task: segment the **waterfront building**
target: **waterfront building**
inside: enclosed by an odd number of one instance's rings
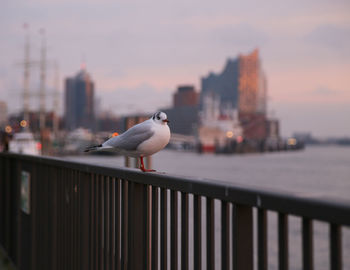
[[[217,94],[209,93],[203,97],[203,107],[200,116],[200,125],[198,129],[198,137],[201,147],[201,151],[208,152],[212,152],[219,151],[219,149],[234,145],[243,141],[243,129],[239,121],[237,109],[232,108],[231,104],[222,105],[220,97]]]
[[[0,127],[4,126],[6,124],[8,119],[6,118],[8,117],[7,114],[7,103],[3,101],[0,101]]]
[[[185,135],[193,135],[198,124],[198,100],[199,94],[195,90],[194,86],[188,85],[182,85],[184,86],[179,86],[173,96],[173,104],[172,108],[160,109],[167,114],[168,118],[170,121],[169,126],[172,133],[180,134]]]
[[[223,71],[218,74],[211,73],[206,77],[202,78],[202,91],[200,97],[200,108],[203,110],[205,96],[212,93],[218,96],[220,100],[220,106],[227,107],[238,110],[239,119],[243,127],[245,138],[254,139],[265,139],[267,135],[266,124],[266,116],[267,104],[266,100],[267,92],[267,82],[259,56],[259,52],[257,48],[251,53],[247,55],[239,55],[237,58],[228,60]]]
[[[76,76],[66,79],[65,84],[65,125],[68,130],[73,130],[80,127],[87,128],[92,130],[95,128],[94,91],[94,83],[91,78],[91,77],[83,67]]]
[[[115,116],[112,112],[104,111],[98,114],[96,118],[96,127],[97,131],[114,132],[120,132],[124,128],[121,122],[123,121],[120,118],[120,117]]]
[[[223,105],[229,103],[233,108],[237,108],[240,114],[253,114],[257,113],[266,114],[266,104],[267,84],[266,77],[262,69],[261,62],[259,58],[259,52],[257,48],[251,54],[245,55],[240,54],[237,58],[228,60],[222,72],[218,74],[211,73],[206,77],[202,77],[202,90],[200,98],[200,106],[202,109],[204,96],[211,92],[216,94],[220,97],[220,101]]]
[[[238,107],[240,114],[256,114],[254,113],[265,114],[266,112],[266,85],[267,85],[265,76],[261,66],[261,62],[259,58],[259,53],[257,49],[250,54],[239,56],[239,71],[238,94],[239,98]]]
[[[176,92],[174,93],[173,98],[173,105],[174,109],[176,107],[189,106],[196,107],[198,103],[198,94],[195,90],[194,86],[190,85],[186,85],[184,86],[179,86]]]
[[[19,132],[22,128],[27,127],[29,127],[30,131],[35,133],[40,132],[40,111],[29,111],[27,112],[28,118],[28,122],[25,126],[21,126],[20,124],[22,120],[24,120],[25,113],[22,110],[21,112],[12,114],[10,114],[8,118],[8,122],[13,128],[15,132]],[[58,116],[52,111],[46,111],[44,115],[45,115],[45,129],[53,130],[55,119]],[[58,128],[60,129],[63,127],[62,120],[58,118]]]
[[[201,81],[201,89],[202,91],[200,97],[200,107],[202,110],[204,97],[209,93],[214,93],[218,95],[220,99],[220,102],[230,103],[233,108],[237,108],[238,104],[238,100],[239,66],[239,58],[235,59],[228,59],[224,68],[222,72],[218,74],[211,72],[207,77],[203,77]]]

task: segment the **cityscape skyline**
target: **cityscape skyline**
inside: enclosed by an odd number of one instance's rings
[[[22,69],[14,64],[23,58],[24,31],[20,28],[23,22],[29,22],[31,34],[31,53],[34,60],[39,58],[40,37],[36,30],[45,27],[48,47],[47,58],[59,60],[60,68],[60,91],[63,98],[63,78],[75,73],[81,61],[86,59],[87,69],[94,77],[96,84],[96,95],[100,98],[104,108],[123,113],[134,111],[150,111],[170,106],[172,94],[179,85],[190,84],[199,90],[200,78],[212,71],[221,70],[224,61],[241,53],[245,54],[258,46],[268,81],[268,112],[281,120],[281,134],[287,136],[299,131],[309,131],[316,136],[349,136],[350,126],[345,123],[350,112],[350,79],[348,75],[350,68],[350,19],[348,15],[349,5],[348,1],[310,1],[306,3],[291,1],[282,4],[275,1],[269,4],[252,1],[245,3],[233,3],[225,2],[219,6],[205,1],[200,3],[179,2],[167,5],[155,0],[156,8],[135,2],[123,3],[85,1],[73,5],[65,1],[49,3],[35,1],[29,5],[23,1],[5,2],[1,15],[0,32],[4,39],[0,47],[2,59],[0,66],[0,100],[6,101],[10,112],[20,109],[22,103],[19,98],[14,98],[15,89],[20,97],[22,80]],[[33,71],[31,89],[38,90],[38,71]],[[48,88],[50,88],[50,73],[49,69]]]

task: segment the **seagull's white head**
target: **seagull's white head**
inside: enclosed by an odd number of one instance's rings
[[[153,115],[151,119],[156,123],[161,124],[167,125],[167,124],[169,121],[166,114],[163,112],[159,112],[161,111],[157,112]]]

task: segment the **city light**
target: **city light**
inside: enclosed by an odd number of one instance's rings
[[[39,141],[36,146],[38,150],[41,150],[42,149],[42,145]]]
[[[226,134],[227,138],[232,138],[234,134],[232,131],[227,131]]]
[[[243,141],[243,137],[242,136],[238,136],[236,140],[238,142],[236,143],[241,143]]]
[[[8,125],[8,126],[5,127],[6,134],[7,133],[11,133],[12,131],[12,127]]]
[[[296,139],[294,138],[289,138],[287,143],[289,144],[287,145],[296,145]]]
[[[25,127],[27,126],[27,121],[23,120],[20,122],[20,126],[24,128]]]

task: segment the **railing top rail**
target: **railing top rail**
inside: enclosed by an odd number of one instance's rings
[[[93,165],[74,161],[68,161],[58,158],[24,155],[9,153],[0,153],[0,157],[3,156],[24,161],[32,162],[81,171],[83,172],[103,175],[123,179],[134,182],[156,186],[163,188],[189,193],[249,206],[261,208],[265,209],[327,222],[346,225],[350,226],[350,200],[347,200],[329,197],[299,193],[293,193],[257,187],[254,187],[217,180],[199,179],[169,175],[161,172],[155,173],[144,173],[134,169]]]

